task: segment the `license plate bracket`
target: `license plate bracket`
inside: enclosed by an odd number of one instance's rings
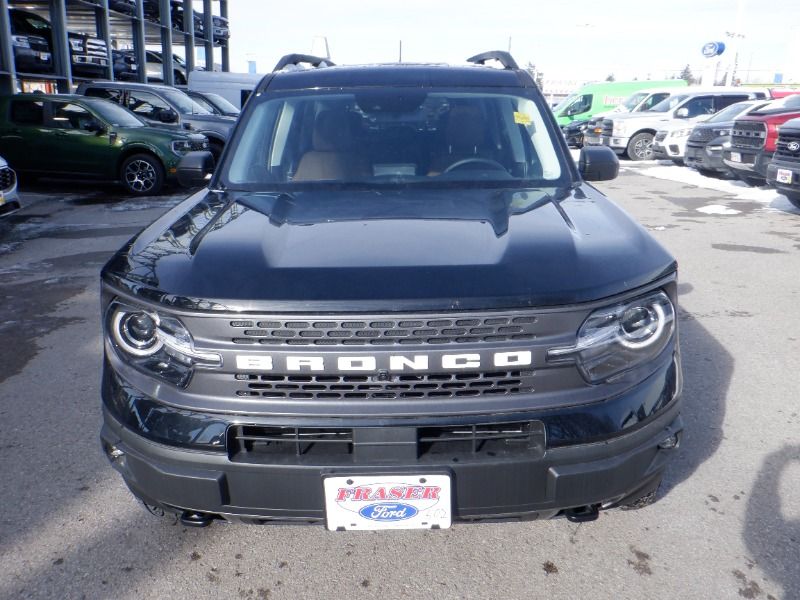
[[[327,529],[331,531],[352,530],[429,529],[444,529],[450,527],[452,518],[452,504],[451,479],[449,475],[440,473],[411,474],[373,474],[345,476],[327,476],[323,480]]]
[[[740,153],[738,152],[731,152],[730,155],[730,160],[733,162],[741,163],[742,162],[742,158]]]
[[[789,169],[778,169],[776,173],[776,180],[780,183],[787,184],[791,184],[793,179],[793,172]]]

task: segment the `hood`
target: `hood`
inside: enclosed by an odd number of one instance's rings
[[[477,190],[358,192],[301,192],[294,194],[222,193],[200,192],[150,226],[106,264],[104,276],[108,282],[162,302],[206,308],[214,304],[239,310],[269,307],[286,310],[304,310],[314,306],[347,311],[383,307],[391,310],[543,306],[576,303],[604,298],[642,286],[676,269],[674,259],[621,209],[592,188],[586,186],[573,190],[535,190],[517,191]]]
[[[155,126],[133,127],[128,127],[114,126],[113,129],[118,135],[123,136],[127,135],[136,138],[146,137],[151,139],[158,138],[167,142],[177,140],[188,140],[200,142],[207,138],[203,134],[193,133],[189,131],[176,128],[170,128]]]
[[[666,112],[662,113],[654,112],[641,111],[639,112],[629,112],[610,115],[608,117],[616,121],[619,120],[632,120],[649,118],[655,120],[661,120],[665,121],[672,120],[672,112]]]
[[[185,118],[194,121],[223,124],[233,126],[237,119],[234,117],[230,117],[221,115],[209,114],[208,115],[202,114],[191,114],[182,116]]]

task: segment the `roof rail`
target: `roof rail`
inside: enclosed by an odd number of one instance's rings
[[[293,66],[297,67],[301,64],[308,64],[315,68],[319,68],[331,66],[335,66],[335,63],[328,58],[323,58],[311,55],[294,53],[283,56],[274,67],[273,72],[276,72],[281,70],[288,66]]]
[[[467,59],[467,62],[483,65],[490,60],[495,60],[501,63],[505,70],[517,70],[520,68],[509,52],[503,51],[489,51],[478,54]]]

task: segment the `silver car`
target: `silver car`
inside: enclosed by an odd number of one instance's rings
[[[0,156],[0,216],[4,216],[14,212],[20,208],[19,198],[17,192],[17,180],[16,173],[11,169],[6,161]]]

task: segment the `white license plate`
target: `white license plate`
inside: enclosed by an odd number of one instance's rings
[[[451,523],[451,483],[449,475],[435,474],[416,475],[365,475],[345,477],[328,477],[323,480],[326,511],[327,530],[368,530],[449,528]]]
[[[792,184],[793,171],[786,169],[778,169],[776,174],[776,178],[778,182],[786,184]]]
[[[741,154],[737,152],[731,152],[730,155],[730,159],[732,162],[736,162],[741,163],[742,161]]]

